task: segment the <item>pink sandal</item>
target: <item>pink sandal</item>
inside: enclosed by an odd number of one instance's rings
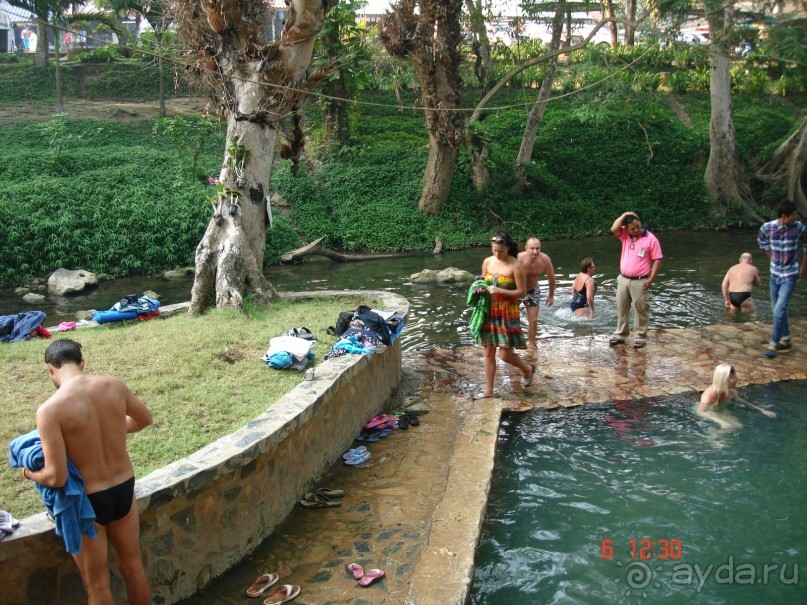
[[[367,587],[374,583],[375,581],[379,580],[385,576],[385,572],[380,569],[371,569],[366,571],[363,577],[359,581],[359,585],[363,587]]]

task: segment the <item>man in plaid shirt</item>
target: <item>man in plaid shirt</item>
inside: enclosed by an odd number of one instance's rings
[[[773,333],[769,344],[763,353],[770,358],[775,358],[779,353],[789,351],[792,347],[787,315],[789,302],[798,278],[803,278],[807,264],[807,228],[798,218],[797,206],[790,200],[780,203],[777,209],[777,219],[763,224],[758,233],[758,245],[770,259],[770,295],[773,312]],[[800,267],[798,256],[800,241],[803,245],[804,256]]]

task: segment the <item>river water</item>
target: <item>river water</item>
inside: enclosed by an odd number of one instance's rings
[[[711,324],[726,321],[771,320],[767,283],[769,274],[767,258],[756,246],[756,231],[729,232],[674,232],[661,234],[660,239],[665,256],[660,275],[653,286],[650,328],[669,328]],[[305,263],[270,267],[266,275],[280,291],[340,289],[382,289],[394,291],[408,298],[412,306],[408,325],[402,336],[403,350],[418,351],[472,344],[467,325],[472,310],[464,305],[467,285],[414,285],[406,277],[425,268],[438,269],[452,266],[477,274],[480,270],[482,261],[489,253],[487,247],[438,254],[423,254],[380,260],[341,264],[316,257]],[[574,240],[544,241],[543,250],[552,258],[557,278],[555,305],[551,308],[542,307],[539,316],[539,338],[556,338],[577,335],[606,334],[614,328],[616,321],[614,300],[619,259],[619,244],[612,236]],[[30,306],[10,291],[0,291],[0,316],[38,308],[46,313],[48,326],[75,319],[75,312],[85,309],[107,309],[127,294],[155,290],[165,305],[189,300],[192,278],[172,281],[157,277],[133,277],[104,282],[88,294],[59,297],[48,296],[46,303]],[[724,310],[720,286],[726,271],[744,251],[752,252],[764,285],[755,292],[757,311],[752,314],[732,318]],[[568,308],[571,284],[578,271],[580,261],[587,256],[594,258],[597,268],[596,316],[591,320],[572,319]],[[792,316],[803,316],[807,310],[807,290],[801,284],[795,291],[790,307]],[[548,283],[542,279],[543,292]]]

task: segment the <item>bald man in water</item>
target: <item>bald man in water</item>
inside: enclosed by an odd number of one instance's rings
[[[126,446],[127,434],[139,431],[153,423],[150,412],[137,396],[116,377],[84,375],[85,362],[79,344],[69,339],[55,340],[46,350],[45,359],[48,375],[58,391],[37,409],[36,421],[41,440],[45,464],[39,471],[22,470],[24,476],[44,486],[61,487],[66,483],[68,476],[67,460],[72,461],[84,481],[84,488],[96,515],[95,526],[98,534],[93,539],[83,533],[80,553],[73,555],[79,569],[90,605],[114,605],[110,584],[108,551],[111,544],[117,566],[126,581],[129,605],[151,605],[151,587],[142,564],[139,517],[134,491],[134,471]]]
[[[518,254],[518,259],[524,268],[526,283],[526,294],[522,301],[526,309],[528,321],[528,347],[536,348],[537,329],[540,301],[540,286],[537,280],[545,273],[548,279],[549,290],[546,300],[546,306],[550,308],[554,304],[555,276],[554,269],[550,257],[541,250],[541,242],[538,237],[532,236],[526,241],[525,250]]]
[[[752,255],[746,252],[740,256],[739,263],[731,267],[726,274],[722,283],[722,292],[726,308],[733,312],[742,311],[749,312],[754,310],[755,306],[751,294],[753,287],[761,285],[758,269],[752,263]]]

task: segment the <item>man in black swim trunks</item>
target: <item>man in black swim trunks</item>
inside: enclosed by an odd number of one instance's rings
[[[731,267],[726,274],[721,286],[725,307],[733,312],[742,311],[750,312],[754,310],[754,303],[751,297],[752,287],[761,285],[758,269],[752,263],[752,255],[746,252],[740,256],[739,263]]]
[[[113,605],[108,562],[108,551],[111,544],[117,565],[127,584],[128,602],[132,605],[149,605],[151,601],[151,587],[142,563],[139,516],[134,494],[134,471],[126,446],[127,434],[139,431],[153,423],[151,413],[123,382],[113,377],[84,375],[85,362],[79,344],[69,339],[55,340],[45,351],[45,360],[49,376],[58,391],[37,409],[36,420],[41,439],[45,463],[41,470],[34,472],[23,469],[24,476],[45,486],[59,487],[65,484],[68,476],[67,463],[69,457],[83,479],[85,490],[96,514],[97,536],[93,538],[83,535],[80,553],[73,555],[79,569],[90,605]]]

